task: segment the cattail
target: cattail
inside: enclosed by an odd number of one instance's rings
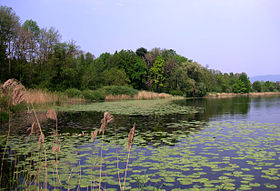
[[[94,142],[94,141],[97,136],[98,130],[96,129],[95,131],[91,133],[91,140],[89,141],[93,142]]]
[[[101,127],[99,131],[100,134],[102,132],[103,134],[106,128],[106,125],[114,120],[113,114],[112,116],[109,112],[105,112],[104,115],[104,117],[101,121]]]
[[[57,120],[57,116],[56,112],[52,109],[48,110],[48,112],[46,114],[46,116],[48,119]]]
[[[130,131],[130,132],[128,136],[128,148],[126,149],[130,150],[131,146],[132,146],[133,140],[135,129],[135,124],[134,122],[133,127]]]

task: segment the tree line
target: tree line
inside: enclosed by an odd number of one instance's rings
[[[75,88],[81,90],[89,89],[94,90],[104,86],[110,86],[115,85],[124,86],[128,86],[138,89],[159,92],[164,92],[176,95],[195,96],[203,96],[208,92],[224,92],[247,93],[251,91],[279,91],[280,87],[279,83],[267,82],[254,82],[252,86],[246,73],[225,73],[202,66],[198,63],[181,55],[177,54],[175,50],[169,49],[154,48],[151,50],[141,47],[135,51],[129,50],[125,50],[117,51],[113,54],[105,52],[98,57],[89,52],[84,53],[74,41],[66,42],[62,42],[61,36],[57,30],[53,28],[40,28],[34,20],[27,20],[23,23],[20,23],[20,19],[12,9],[5,6],[0,6],[0,13],[0,80],[2,83],[8,79],[14,78],[20,81],[28,88],[44,88],[54,91],[64,91],[70,88]]]

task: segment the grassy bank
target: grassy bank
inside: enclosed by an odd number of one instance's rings
[[[91,101],[104,101],[125,100],[129,100],[133,99],[137,100],[148,99],[159,99],[171,97],[171,95],[169,94],[163,93],[159,93],[144,91],[139,91],[135,89],[129,87],[123,86],[105,86],[101,88],[96,90],[83,90],[83,91],[76,89],[67,89],[65,92],[68,97],[76,97]]]
[[[210,93],[204,97],[209,98],[222,98],[231,97],[248,96],[256,97],[263,96],[271,96],[280,95],[280,92],[253,92],[249,93]]]

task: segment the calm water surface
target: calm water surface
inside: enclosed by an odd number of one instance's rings
[[[157,188],[168,190],[176,189],[205,190],[280,190],[280,97],[260,97],[256,98],[240,97],[239,98],[176,100],[173,104],[198,107],[202,108],[202,112],[185,115],[180,114],[140,116],[114,115],[116,121],[107,128],[104,139],[104,149],[103,153],[104,163],[102,170],[103,174],[102,186],[108,190],[119,190],[117,171],[116,152],[118,152],[120,172],[120,177],[123,178],[126,165],[127,153],[127,136],[132,124],[136,123],[134,142],[130,156],[126,187],[128,190],[142,188],[146,190],[153,190]],[[54,138],[49,130],[55,126],[55,122],[49,120],[42,123],[45,130],[48,156],[48,189],[58,188],[63,190],[72,189],[90,190],[93,177],[99,179],[99,168],[101,139],[100,135],[94,143],[90,142],[90,132],[100,127],[100,120],[104,114],[97,112],[60,112],[58,124],[59,129],[61,150],[58,156],[59,165],[58,170],[60,177],[61,184],[57,183],[55,156],[51,149],[54,144]],[[36,159],[29,157],[38,150],[38,146],[30,146],[33,140],[27,139],[25,135],[11,137],[8,149],[9,154],[4,161],[6,175],[4,179],[8,180],[15,179],[14,174],[21,170],[29,168],[31,161],[37,165]],[[24,183],[30,173],[20,175],[17,189],[25,188]],[[5,141],[5,136],[1,136],[2,151]],[[2,183],[2,187],[11,188],[11,185]],[[36,172],[36,166],[32,169]]]

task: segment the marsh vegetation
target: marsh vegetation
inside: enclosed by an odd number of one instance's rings
[[[148,100],[136,100],[87,104],[83,106],[63,107],[58,108],[57,123],[57,132],[55,120],[47,119],[41,122],[44,138],[45,149],[39,146],[40,132],[37,137],[24,131],[31,126],[14,127],[22,130],[11,133],[7,143],[7,134],[1,135],[1,148],[3,158],[3,175],[1,184],[2,188],[31,189],[35,188],[44,189],[46,185],[48,189],[75,190],[98,190],[101,176],[101,190],[122,190],[125,181],[125,190],[221,190],[279,190],[280,150],[280,121],[278,117],[280,101],[279,97],[252,98],[248,97],[239,97],[237,98],[213,99],[193,99],[187,100],[181,99],[157,100],[153,103]],[[104,118],[103,112],[102,108],[109,111],[114,115],[114,121],[107,125],[104,135],[94,135],[95,130],[99,129],[101,124],[100,119]],[[134,123],[136,123],[133,144],[128,150],[128,135]],[[2,128],[8,128],[6,123]],[[7,154],[3,155],[4,148]],[[153,109],[147,109],[149,105]],[[128,161],[128,151],[130,156]],[[47,159],[45,164],[45,155]]]

